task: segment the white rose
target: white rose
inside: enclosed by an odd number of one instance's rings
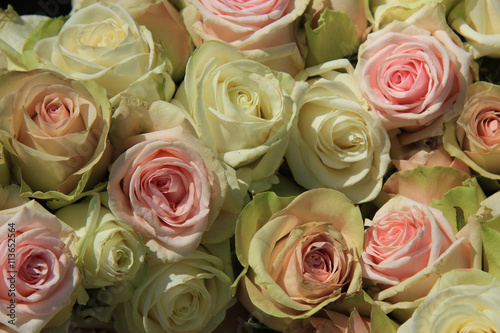
[[[453,9],[448,18],[448,22],[450,22],[451,27],[464,37],[466,41],[464,45],[465,49],[471,53],[475,59],[485,56],[499,58],[500,56],[500,3],[496,0],[463,0]]]
[[[500,281],[488,273],[478,270],[471,270],[467,271],[452,271],[442,276],[421,305],[417,308],[412,317],[399,328],[398,333],[429,332],[498,332],[500,328],[500,320],[498,316],[500,312],[500,300],[498,296],[500,292]]]
[[[171,78],[166,72],[172,71],[165,62],[158,46],[154,43],[151,33],[145,27],[137,25],[128,12],[120,5],[113,3],[96,3],[75,12],[65,23],[57,36],[42,39],[35,44],[34,51],[43,65],[58,70],[78,79],[85,80],[93,80],[105,88],[110,96],[114,96],[128,89],[132,94],[141,96],[146,95],[153,99],[169,98],[173,92],[174,87]],[[140,86],[134,88],[134,81]]]
[[[380,191],[383,177],[390,162],[389,152],[390,140],[380,121],[367,110],[367,105],[356,85],[353,74],[353,68],[346,59],[340,59],[307,69],[297,77],[307,79],[308,87],[303,91],[296,91],[298,107],[298,122],[292,127],[291,138],[285,157],[297,183],[308,189],[322,187],[335,188],[357,203],[373,200]]]
[[[296,116],[296,106],[291,97],[293,79],[285,73],[276,72],[255,61],[247,59],[234,47],[225,43],[214,41],[209,41],[200,46],[193,54],[187,65],[185,79],[172,102],[182,106],[186,111],[186,117],[192,120],[199,139],[214,151],[218,158],[237,170],[242,174],[245,170],[249,176],[244,181],[249,183],[250,190],[258,192],[269,188],[270,184],[276,181],[274,173],[281,164],[289,138],[289,131]]]

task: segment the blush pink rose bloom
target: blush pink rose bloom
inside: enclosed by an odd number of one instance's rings
[[[363,236],[362,218],[358,207],[338,191],[323,188],[306,191],[295,197],[278,197],[272,192],[258,193],[243,210],[238,219],[235,234],[236,253],[244,269],[233,286],[240,302],[260,321],[272,329],[284,331],[292,321],[310,317],[328,304],[353,294],[361,288],[361,268],[359,264],[359,252],[362,246]]]
[[[0,211],[0,261],[1,265],[0,292],[0,331],[38,332],[50,322],[49,326],[61,324],[71,313],[71,308],[76,298],[76,288],[79,282],[80,274],[74,262],[70,247],[73,246],[74,232],[72,228],[64,224],[35,201],[31,201],[23,205]],[[12,312],[10,308],[14,308],[15,316],[9,316]]]
[[[107,140],[111,115],[111,108],[104,89],[90,81],[80,81],[69,79],[58,73],[47,70],[34,70],[30,71],[12,71],[0,76],[0,139],[13,173],[26,192],[41,199],[59,199],[65,203],[78,199],[86,191],[90,190],[105,178],[108,164],[111,158],[111,146]]]
[[[148,247],[155,252],[163,260],[177,260],[193,251],[202,242],[217,243],[230,237],[234,231],[234,225],[240,207],[239,202],[243,195],[239,191],[235,171],[218,161],[213,153],[200,141],[186,132],[180,126],[176,128],[149,133],[133,137],[127,143],[131,146],[111,165],[108,188],[109,207],[116,217],[127,221],[134,229],[142,234]]]
[[[375,113],[379,116],[387,130],[398,128],[413,131],[429,125],[433,122],[456,115],[462,107],[466,89],[471,55],[454,42],[448,31],[444,19],[444,11],[441,7],[426,7],[409,20],[404,22],[396,21],[376,32],[369,34],[366,42],[360,46],[355,74],[360,89]],[[443,21],[443,28],[427,30],[425,15],[437,21],[434,26],[438,26]],[[440,8],[443,14],[438,16]]]
[[[231,44],[241,50],[254,50],[252,58],[265,64],[272,68],[286,71],[293,75],[304,66],[303,59],[298,48],[295,27],[296,20],[303,14],[309,1],[305,0],[266,0],[244,1],[233,0],[225,1],[201,0],[187,0],[187,6],[181,12],[187,29],[197,47],[207,40],[220,40]]]
[[[367,228],[365,232],[364,248],[362,254],[362,260],[363,277],[369,280],[383,291],[374,296],[374,300],[382,300],[389,297],[394,297],[388,302],[405,301],[410,302],[425,296],[439,275],[452,269],[471,267],[471,246],[467,237],[456,237],[450,223],[441,211],[426,205],[402,196],[397,196],[391,199],[378,210],[371,221],[366,221]]]
[[[500,156],[500,86],[486,82],[476,82],[468,87],[467,94],[467,99],[462,112],[456,121],[452,120],[446,124],[446,128],[444,138],[444,145],[446,150],[453,156],[462,160],[472,169],[483,176],[493,179],[500,179],[500,164],[498,163]]]

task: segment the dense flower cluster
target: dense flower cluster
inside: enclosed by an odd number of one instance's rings
[[[0,9],[0,329],[6,332],[185,332],[431,332],[500,331],[500,256],[500,74],[500,7],[497,0],[370,0],[72,0],[72,11],[66,16],[18,15],[15,5]]]

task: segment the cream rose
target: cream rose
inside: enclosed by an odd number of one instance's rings
[[[473,264],[472,248],[467,234],[456,236],[450,223],[440,210],[412,200],[402,196],[396,196],[383,205],[376,213],[372,220],[365,220],[367,228],[365,232],[364,247],[361,258],[363,277],[375,284],[381,291],[373,297],[377,301],[385,300],[393,304],[400,302],[412,302],[424,297],[429,291],[439,275],[452,269],[463,268],[471,268]]]
[[[291,97],[293,80],[289,75],[272,71],[267,67],[257,62],[245,58],[242,53],[232,46],[221,42],[211,41],[202,45],[194,52],[187,65],[185,80],[178,90],[172,102],[183,107],[186,112],[186,116],[193,124],[199,139],[214,151],[218,158],[239,171],[242,181],[247,183],[252,191],[258,192],[268,189],[276,180],[275,173],[282,161],[289,138],[289,132],[296,115],[296,106]]]
[[[172,79],[177,82],[183,79],[186,62],[193,50],[193,46],[188,33],[186,30],[180,14],[169,1],[165,0],[72,0],[72,12],[97,2],[109,2],[116,3],[124,7],[139,25],[143,25],[150,31],[155,42],[159,43],[172,65]]]
[[[244,268],[234,285],[239,301],[260,321],[272,329],[283,331],[293,320],[309,317],[328,304],[357,291],[361,288],[361,274],[358,258],[362,243],[362,219],[359,209],[340,192],[329,189],[315,189],[303,193],[296,197],[279,198],[273,193],[267,192],[256,195],[241,213],[236,226],[236,252],[239,260]]]
[[[27,332],[40,332],[42,328],[48,325],[57,325],[69,318],[73,304],[76,298],[76,289],[79,282],[80,274],[70,250],[75,236],[73,229],[64,224],[35,201],[31,201],[22,205],[0,211],[0,240],[1,256],[0,303],[2,307],[0,314],[0,330]]]
[[[464,45],[465,49],[469,51],[475,59],[486,56],[487,57],[500,58],[500,4],[494,0],[462,0],[452,11],[448,17],[451,27],[467,40]]]
[[[468,87],[467,94],[467,100],[459,117],[458,120],[452,120],[446,124],[445,134],[443,139],[445,148],[451,155],[460,159],[466,163],[471,169],[486,177],[494,179],[500,179],[500,166],[497,162],[500,157],[500,149],[498,148],[500,143],[500,118],[498,114],[500,110],[500,86],[485,82],[476,82]]]
[[[370,8],[373,14],[373,21],[374,30],[378,30],[396,20],[403,21],[409,17],[427,4],[433,2],[442,3],[446,8],[446,13],[450,13],[451,9],[461,0],[414,0],[410,1],[406,0],[372,0],[370,3]]]
[[[149,30],[137,24],[127,11],[120,5],[113,3],[96,3],[75,12],[65,23],[57,36],[42,39],[36,43],[34,50],[41,63],[45,66],[60,71],[80,80],[93,80],[105,88],[111,98],[122,92],[126,94],[130,93],[151,100],[170,98],[174,90],[173,82],[167,72],[171,71],[170,63],[165,63],[161,51],[154,42]]]
[[[444,20],[444,8],[439,6],[426,6],[406,22],[397,21],[376,32],[369,34],[366,42],[360,46],[355,72],[355,76],[360,89],[373,110],[381,119],[387,130],[398,128],[410,131],[414,131],[430,125],[434,121],[442,122],[442,118],[449,119],[460,111],[465,97],[470,59],[470,54],[456,44],[446,29],[449,29]],[[433,27],[430,20],[437,20]]]
[[[130,147],[111,165],[108,188],[109,206],[117,218],[125,220],[143,235],[148,247],[155,251],[162,260],[176,260],[193,251],[202,241],[210,243],[219,242],[230,237],[234,231],[234,223],[242,203],[243,195],[240,191],[234,170],[219,162],[213,154],[204,144],[178,126],[177,128],[154,132],[130,138],[128,142]]]
[[[57,217],[75,229],[78,240],[76,241],[77,265],[83,269],[82,285],[86,288],[99,288],[116,284],[133,279],[143,269],[145,262],[146,248],[139,234],[134,231],[130,225],[114,216],[109,209],[101,205],[100,195],[95,195],[91,199],[64,207],[56,212]],[[104,199],[107,197],[103,194]]]
[[[0,104],[8,107],[0,107],[0,139],[3,143],[5,152],[11,163],[12,172],[25,192],[42,199],[56,199],[56,206],[79,199],[84,191],[89,190],[104,178],[111,155],[110,146],[107,139],[111,113],[109,102],[104,89],[91,82],[81,82],[66,78],[55,72],[44,70],[35,70],[24,72],[10,72],[3,75],[0,80]]]
[[[305,0],[263,0],[242,2],[233,0],[222,2],[207,0],[186,0],[186,6],[181,12],[188,31],[192,37],[196,46],[200,46],[204,42],[211,40],[220,40],[231,44],[241,50],[251,50],[248,55],[276,70],[282,70],[293,75],[303,68],[304,64],[297,42],[295,27],[299,18],[304,12],[309,1]]]
[[[500,281],[487,273],[479,270],[458,270],[447,273],[441,277],[432,290],[410,319],[399,328],[398,332],[403,333],[432,332],[498,332],[500,328],[500,322],[498,316],[500,312],[500,301],[498,297],[500,290]]]
[[[375,199],[381,188],[382,181],[390,161],[389,153],[390,147],[389,138],[379,119],[368,111],[366,102],[357,88],[353,75],[353,68],[346,59],[341,59],[310,68],[298,75],[296,79],[304,79],[308,84],[307,88],[299,86],[296,98],[298,106],[298,119],[292,128],[290,141],[285,156],[294,178],[297,183],[308,189],[323,187],[335,188],[356,203],[365,202]]]
[[[159,260],[150,260],[149,272],[145,281],[135,291],[131,299],[125,303],[123,311],[116,314],[115,323],[118,327],[120,332],[187,332],[212,332],[223,319],[227,308],[233,304],[230,289],[231,281],[226,272],[222,260],[201,250],[197,250],[177,262],[164,263]]]

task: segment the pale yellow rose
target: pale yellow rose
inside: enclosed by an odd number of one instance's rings
[[[500,311],[500,300],[498,296],[500,292],[500,281],[487,273],[480,270],[456,270],[445,274],[438,280],[432,290],[410,319],[401,326],[398,332],[403,333],[438,332],[498,332],[500,328],[500,321],[498,315]]]
[[[125,8],[138,24],[143,25],[152,33],[153,39],[161,45],[165,54],[172,64],[172,77],[174,81],[181,81],[184,75],[185,66],[188,59],[193,50],[193,46],[180,14],[169,1],[165,0],[72,0],[72,12],[97,2],[102,2],[117,3]]]
[[[197,48],[188,62],[185,79],[177,91],[172,103],[182,107],[186,118],[192,123],[199,139],[212,149],[218,158],[238,171],[241,180],[247,184],[251,191],[259,192],[268,189],[272,183],[277,183],[276,171],[282,162],[289,139],[289,133],[296,116],[297,108],[291,96],[294,83],[292,77],[285,73],[274,71],[256,61],[247,59],[236,47],[219,41],[209,41]],[[171,118],[177,118],[177,113],[172,113]]]
[[[498,58],[500,57],[500,3],[496,0],[462,0],[452,11],[449,15],[448,20],[452,28],[465,38],[465,49],[469,51],[473,56],[476,59],[484,56]]]
[[[132,94],[146,100],[169,99],[173,93],[174,85],[168,73],[172,70],[170,62],[166,61],[158,45],[154,42],[150,31],[143,26],[139,26],[123,7],[114,3],[96,3],[75,12],[64,24],[57,36],[40,39],[33,49],[43,66],[54,69],[81,80],[92,80],[104,87],[107,91],[110,98],[114,96],[118,100],[117,94]]]
[[[130,333],[149,333],[172,332],[181,333],[212,332],[223,319],[227,308],[234,304],[230,290],[231,280],[224,268],[223,261],[217,257],[199,249],[177,262],[165,263],[159,260],[148,258],[149,272],[144,282],[135,291],[132,297],[119,311],[115,312],[115,325],[119,332]],[[228,244],[226,251],[229,251]]]
[[[135,232],[131,226],[124,221],[117,219],[110,210],[101,204],[100,195],[95,195],[90,199],[64,207],[56,212],[57,217],[75,229],[77,237],[76,252],[78,257],[76,262],[83,270],[83,276],[82,285],[86,288],[99,288],[112,285],[135,278],[145,264],[146,248],[139,234]],[[103,199],[107,200],[107,196],[103,194]],[[102,203],[107,205],[107,201]]]
[[[378,30],[390,23],[396,20],[403,21],[405,20],[424,6],[429,3],[433,2],[441,3],[446,6],[446,11],[448,14],[451,10],[460,0],[370,0],[370,9],[372,10],[374,22],[374,30]]]
[[[389,152],[390,148],[390,141],[387,133],[379,119],[368,110],[368,106],[357,87],[353,73],[354,69],[347,59],[340,59],[309,68],[295,78],[306,81],[307,87],[296,85],[295,99],[298,105],[298,119],[292,128],[290,141],[285,156],[294,178],[298,184],[308,189],[323,187],[333,188],[343,193],[355,203],[365,202],[375,199],[382,186],[382,181],[390,162]]]

